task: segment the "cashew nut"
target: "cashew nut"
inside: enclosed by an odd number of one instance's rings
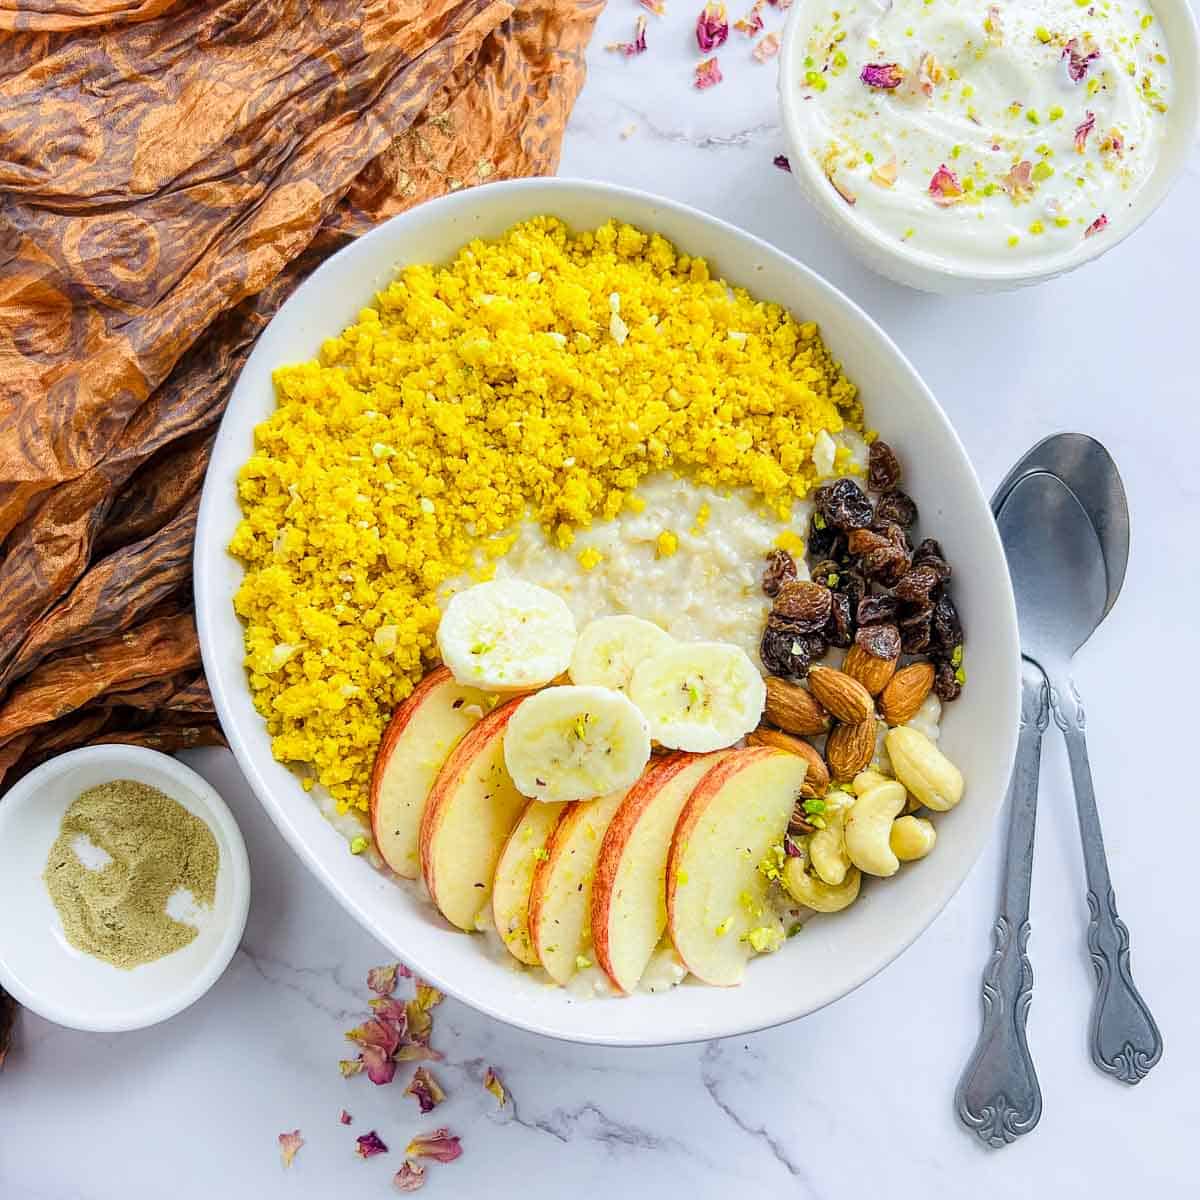
[[[896,777],[925,806],[935,811],[945,811],[954,807],[963,796],[964,782],[960,771],[924,734],[910,727],[903,726],[892,729],[887,735],[886,744]]]
[[[844,832],[846,849],[852,864],[868,874],[887,877],[899,870],[899,860],[890,847],[889,841],[893,819],[903,810],[906,800],[906,792],[903,784],[889,780],[872,788],[859,796],[846,818]]]
[[[889,840],[891,850],[901,862],[915,861],[924,857],[932,850],[936,841],[936,832],[932,823],[927,819],[906,815],[900,817],[893,822]]]
[[[844,843],[844,825],[849,806],[842,803],[831,809],[827,804],[824,814],[825,826],[812,834],[809,841],[809,854],[813,869],[823,882],[834,887],[842,884],[851,865]],[[846,796],[845,792],[836,794]]]
[[[888,777],[873,768],[869,768],[855,776],[852,785],[855,794],[861,796],[875,787],[888,781]]]
[[[858,897],[861,881],[861,873],[856,868],[850,867],[841,886],[831,886],[806,871],[804,858],[789,858],[783,870],[783,883],[790,895],[799,903],[819,912],[830,913],[839,911],[849,906]]]

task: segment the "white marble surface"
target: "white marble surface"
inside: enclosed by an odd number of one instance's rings
[[[1120,908],[1132,930],[1134,971],[1165,1033],[1165,1058],[1142,1085],[1130,1090],[1097,1073],[1086,1056],[1085,1031],[1093,984],[1084,948],[1084,885],[1064,754],[1057,736],[1047,738],[1033,900],[1035,990],[1029,1032],[1046,1100],[1041,1127],[1011,1148],[989,1153],[955,1123],[950,1098],[979,1026],[978,983],[996,900],[999,835],[948,910],[904,957],[848,999],[800,1023],[745,1039],[656,1051],[585,1050],[514,1032],[449,1001],[437,1013],[448,1102],[435,1113],[464,1138],[462,1159],[430,1170],[426,1195],[552,1198],[595,1195],[724,1197],[756,1187],[815,1200],[873,1197],[1117,1197],[1132,1189],[1168,1200],[1196,1195],[1193,1145],[1200,1122],[1197,935],[1191,894],[1200,816],[1191,774],[1197,656],[1200,413],[1195,400],[1195,302],[1185,267],[1197,268],[1200,160],[1146,229],[1084,272],[1017,295],[947,300],[907,292],[860,269],[825,234],[771,158],[782,149],[774,105],[774,67],[756,65],[736,39],[721,55],[727,83],[703,95],[691,91],[687,27],[696,4],[668,0],[668,19],[650,19],[650,53],[626,63],[601,48],[628,33],[638,9],[632,0],[612,0],[590,52],[593,71],[568,132],[561,172],[633,184],[694,203],[770,239],[824,274],[869,310],[909,354],[953,418],[989,489],[1027,445],[1050,431],[1076,427],[1102,438],[1118,457],[1130,495],[1135,533],[1126,592],[1079,660],[1077,677],[1088,704],[1090,745]],[[227,753],[209,750],[190,757],[233,804],[249,843],[256,889],[245,944],[220,984],[190,1011],[153,1031],[105,1037],[67,1032],[25,1015],[0,1082],[0,1196],[5,1200],[210,1200],[211,1196],[386,1194],[403,1144],[424,1122],[401,1090],[338,1077],[343,1033],[364,1005],[364,972],[384,955],[323,893],[267,822]],[[477,1082],[486,1063],[499,1068],[516,1101],[501,1113]],[[394,1152],[363,1164],[353,1156],[353,1135],[376,1127]],[[281,1171],[275,1134],[299,1126],[308,1141],[291,1171]],[[356,1118],[349,1131],[336,1122],[344,1105]]]

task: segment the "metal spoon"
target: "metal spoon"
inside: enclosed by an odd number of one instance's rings
[[[1108,592],[1101,545],[1087,514],[1071,490],[1053,474],[1034,474],[1018,482],[1004,502],[999,521],[1013,577],[1024,653],[1043,670],[1049,685],[1049,706],[1067,743],[1083,845],[1090,914],[1088,944],[1099,987],[1092,1015],[1090,1044],[1093,1061],[1102,1070],[1127,1083],[1137,1083],[1162,1057],[1162,1038],[1133,982],[1129,963],[1129,932],[1117,914],[1115,896],[1107,867],[1084,735],[1084,715],[1081,700],[1069,677],[1070,659],[1104,618]]]
[[[1106,616],[1115,603],[1123,584],[1129,555],[1130,529],[1129,511],[1123,483],[1115,463],[1105,447],[1097,440],[1085,434],[1068,432],[1050,435],[1031,448],[1001,482],[992,499],[992,512],[997,516],[1012,488],[1025,476],[1043,471],[1056,476],[1066,484],[1084,509],[1101,543],[1107,579]]]

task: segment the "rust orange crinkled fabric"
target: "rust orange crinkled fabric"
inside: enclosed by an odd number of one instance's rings
[[[51,754],[93,741],[133,741],[169,750],[222,740],[200,666],[191,607],[190,557],[200,483],[227,394],[255,338],[288,294],[324,257],[381,219],[446,190],[555,169],[563,126],[583,79],[585,47],[602,0],[368,0],[364,3],[257,0],[187,3],[165,0],[0,0],[0,789]]]

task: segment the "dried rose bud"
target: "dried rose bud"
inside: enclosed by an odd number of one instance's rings
[[[897,63],[865,64],[860,74],[861,81],[870,88],[888,90],[896,88],[903,82],[905,75],[903,68]]]
[[[725,5],[717,3],[706,3],[698,16],[696,27],[696,39],[701,52],[708,53],[724,44],[728,36],[729,30]]]

